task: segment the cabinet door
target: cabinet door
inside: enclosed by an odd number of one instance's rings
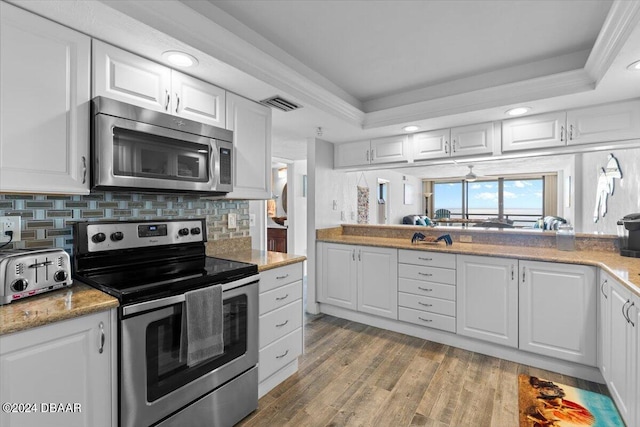
[[[225,99],[226,93],[223,89],[181,73],[172,69],[171,76],[172,102],[172,113],[181,117],[210,125],[224,128],[226,124],[225,117]]]
[[[90,107],[90,39],[85,35],[2,2],[0,6],[0,109],[1,113],[0,136],[0,192],[84,194],[89,194],[88,169]]]
[[[413,161],[447,157],[449,157],[450,149],[449,143],[450,139],[450,129],[442,129],[433,131],[417,133],[413,135],[411,145],[412,145]]]
[[[334,150],[334,167],[345,167],[365,165],[370,164],[370,142],[368,141],[362,141],[343,144],[335,145]]]
[[[110,316],[109,311],[60,322],[0,337],[0,402],[36,403],[38,413],[0,413],[0,424],[5,427],[53,426],[78,427],[92,426],[107,427],[112,425],[112,400],[111,341]],[[80,411],[50,414],[40,405],[48,403],[79,404]],[[99,352],[103,332],[105,337],[103,351]]]
[[[519,261],[521,285],[519,299],[519,348],[528,351],[591,366],[597,366],[597,348],[596,337],[597,315],[597,290],[595,268],[586,266],[528,261]]]
[[[517,272],[518,260],[462,255],[457,255],[457,330],[458,334],[512,347],[518,347],[518,295]]]
[[[608,381],[609,377],[609,371],[611,356],[611,348],[609,343],[610,339],[610,316],[609,312],[610,308],[609,300],[611,292],[611,284],[613,280],[608,274],[601,270],[598,289],[598,366],[605,380]]]
[[[640,138],[640,100],[631,101],[567,111],[567,125],[568,129],[567,140],[568,145],[584,144]]]
[[[493,127],[493,123],[482,123],[473,125],[451,128],[451,152],[452,157],[461,156],[491,153],[493,152],[494,134]]]
[[[372,164],[395,163],[408,161],[408,137],[404,135],[375,139],[370,141],[370,156]]]
[[[171,69],[126,51],[93,39],[93,96],[103,96],[152,110],[170,113],[171,99]]]
[[[355,246],[326,243],[322,245],[322,272],[321,291],[319,297],[320,302],[326,303],[351,309],[355,311],[357,308],[357,275],[356,250]]]
[[[228,92],[226,99],[226,127],[234,132],[234,163],[233,180],[234,190],[225,197],[231,199],[268,199],[272,197],[271,190],[271,128],[272,124],[270,108]]]
[[[607,385],[621,415],[628,424],[633,425],[631,422],[638,402],[633,398],[635,385],[632,374],[636,361],[634,357],[635,350],[633,346],[634,341],[633,332],[636,332],[626,319],[624,314],[630,302],[631,295],[629,291],[616,282],[611,282],[609,301],[609,339],[608,343],[611,351],[611,355]]]
[[[396,249],[369,247],[357,247],[358,274],[357,291],[358,311],[394,319],[398,319],[398,257]]]
[[[551,113],[516,119],[506,120],[502,122],[502,150],[503,152],[550,147],[564,146],[566,142],[566,134],[565,130],[566,112]]]
[[[630,313],[630,318],[634,321],[632,327],[632,334],[634,334],[635,346],[635,350],[631,357],[632,369],[632,378],[636,378],[632,383],[633,388],[630,402],[635,402],[635,406],[633,409],[635,412],[635,425],[640,427],[640,297],[636,295],[634,298],[635,304]],[[633,424],[631,421],[629,424]]]

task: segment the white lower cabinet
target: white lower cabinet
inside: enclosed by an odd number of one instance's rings
[[[26,331],[0,336],[0,402],[14,404],[15,413],[10,406],[0,413],[0,424],[4,427],[57,427],[108,427],[118,425],[111,406],[117,404],[112,398],[113,373],[112,362],[112,314],[109,310],[30,329]],[[28,408],[31,413],[24,413],[24,408]]]
[[[263,396],[297,370],[297,358],[303,353],[303,322],[302,289],[303,263],[298,263],[260,272],[259,317],[259,396]]]
[[[518,347],[518,260],[512,259],[465,255],[457,255],[457,334],[516,348]]]
[[[375,315],[394,319],[398,319],[398,253],[396,249],[326,243],[320,245],[322,253],[321,279],[320,283],[319,302],[333,305]]]
[[[588,266],[534,261],[519,261],[520,290],[519,295],[519,349],[590,366],[597,366],[597,301],[596,268]]]
[[[618,410],[628,426],[640,426],[640,422],[637,418],[640,414],[638,398],[638,351],[639,328],[637,323],[640,318],[637,297],[635,302],[630,291],[614,280],[609,277],[608,282],[610,291],[607,298],[608,302],[606,313],[607,317],[605,326],[603,347],[605,354],[605,361],[609,362],[608,368],[602,372],[611,395],[616,404]]]
[[[598,283],[598,328],[597,332],[598,360],[598,367],[602,375],[605,379],[609,376],[609,372],[611,361],[611,348],[609,343],[611,334],[610,325],[610,299],[612,283],[615,281],[612,277],[600,269]]]
[[[456,329],[456,255],[421,251],[399,250],[398,283],[398,318],[402,321],[455,333]]]

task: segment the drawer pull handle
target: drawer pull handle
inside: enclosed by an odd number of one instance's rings
[[[281,301],[285,299],[289,298],[289,294],[284,295],[286,296],[280,297],[276,297],[276,301]]]
[[[418,272],[419,275],[425,276],[429,277],[433,275],[434,274],[428,273],[426,273]]]
[[[105,334],[103,321],[99,323],[100,337],[100,344],[98,350],[99,354],[102,354],[104,350],[105,340]]]
[[[422,290],[428,292],[432,292],[433,290],[432,288],[428,288],[418,287],[419,290]]]
[[[418,257],[419,260],[427,261],[431,261],[434,259],[430,258]]]
[[[418,304],[419,304],[426,307],[432,307],[433,305],[434,304],[429,304],[423,303],[419,301],[418,300]]]
[[[635,302],[632,302],[628,307],[626,310],[626,314],[625,316],[628,320],[628,322],[633,326],[631,327],[635,327],[635,325],[633,321],[631,319],[629,315],[629,311],[635,304]]]
[[[284,353],[281,355],[276,356],[276,359],[280,359],[286,356],[289,352],[288,348],[285,352],[286,353]]]
[[[601,284],[601,291],[602,295],[606,298],[604,299],[608,299],[608,297],[604,291],[604,288],[603,288],[606,283],[607,285],[608,280],[606,278]]]
[[[431,322],[434,320],[430,319],[425,319],[421,317],[419,317],[417,318],[425,322]]]
[[[290,276],[288,275],[290,274],[286,274],[283,276],[277,276],[276,279],[279,280],[284,279]]]
[[[279,328],[284,326],[288,324],[288,320],[284,321],[286,322],[279,324],[274,325]]]

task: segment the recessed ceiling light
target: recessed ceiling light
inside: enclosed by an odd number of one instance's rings
[[[517,108],[513,108],[506,111],[506,114],[510,116],[517,116],[522,115],[527,113],[532,110],[531,109],[530,107],[515,107]]]
[[[419,129],[419,126],[413,125],[410,125],[403,127],[403,131],[408,132],[413,132]]]
[[[640,60],[638,60],[628,66],[627,67],[628,70],[635,71],[640,71]]]
[[[193,56],[183,52],[177,51],[167,51],[162,54],[162,56],[164,59],[173,65],[181,67],[192,67],[198,65],[198,60]]]

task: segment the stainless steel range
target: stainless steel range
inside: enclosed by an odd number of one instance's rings
[[[72,285],[70,257],[63,249],[16,249],[0,250],[0,305],[8,304],[13,301],[40,294],[49,291]]]
[[[206,233],[204,219],[126,222],[83,222],[74,224],[74,278],[113,295],[120,300],[119,318],[119,426],[124,427],[167,426],[232,426],[257,408],[258,392],[257,362],[258,358],[258,266],[205,256]],[[223,341],[220,352],[192,365],[185,356],[185,346],[191,346],[187,313],[193,292],[210,289],[221,285],[221,311],[213,314],[221,321]]]

